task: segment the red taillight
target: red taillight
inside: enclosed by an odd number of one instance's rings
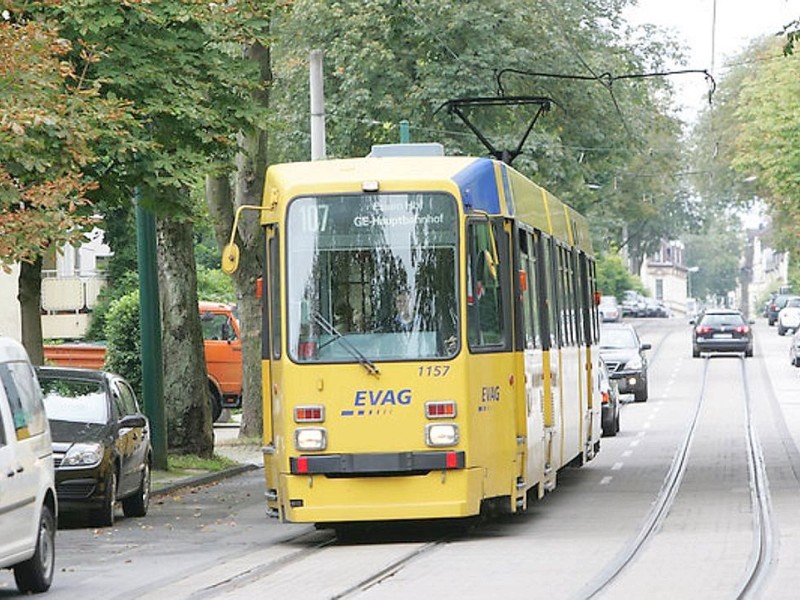
[[[739,333],[743,333],[746,334],[748,333],[750,328],[749,327],[749,326],[744,325],[746,326],[741,326],[737,327],[735,331]]]
[[[710,333],[712,331],[711,327],[705,326],[698,326],[696,329],[696,333],[701,335]]]
[[[324,406],[314,405],[312,406],[299,406],[294,408],[294,419],[296,423],[319,422],[324,422]]]
[[[425,409],[427,419],[452,418],[456,417],[456,403],[453,401],[434,401],[425,403]]]
[[[601,393],[602,400],[600,401],[604,404],[607,404],[609,401],[609,393],[604,391]]]

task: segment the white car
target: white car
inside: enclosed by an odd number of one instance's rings
[[[800,296],[792,296],[787,301],[786,305],[782,308],[778,314],[777,323],[777,330],[779,335],[784,335],[788,332],[795,332],[800,326]]]
[[[598,311],[603,322],[617,322],[621,320],[622,316],[622,310],[617,301],[616,297],[612,296],[601,296],[598,306]]]
[[[0,337],[0,568],[12,568],[17,586],[22,593],[40,593],[48,590],[52,582],[55,560],[55,539],[57,524],[57,500],[55,490],[53,457],[50,431],[36,374],[23,347],[11,338]]]

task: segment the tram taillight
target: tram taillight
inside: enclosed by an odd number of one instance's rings
[[[294,419],[296,423],[317,422],[323,422],[325,419],[324,407],[320,405],[308,405],[304,406],[299,406],[294,408]]]
[[[432,401],[426,403],[425,406],[426,417],[429,419],[450,418],[454,418],[456,415],[456,403],[453,401]]]

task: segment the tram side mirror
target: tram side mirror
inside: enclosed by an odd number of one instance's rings
[[[229,275],[235,272],[238,268],[240,252],[238,245],[233,242],[226,244],[223,250],[221,260],[221,268],[223,272]]]

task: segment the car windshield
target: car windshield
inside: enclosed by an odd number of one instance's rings
[[[66,379],[47,379],[40,376],[40,383],[43,392],[45,408],[48,420],[82,423],[106,423],[108,418],[106,396],[99,382],[93,381]]]
[[[742,316],[737,314],[707,314],[702,320],[701,325],[711,327],[735,327],[742,326],[744,323]]]
[[[605,349],[632,348],[638,347],[637,338],[633,331],[626,329],[605,329],[601,329],[600,343],[600,347]]]
[[[791,299],[787,301],[786,307],[800,307],[800,297],[795,297],[797,298],[791,298]]]

